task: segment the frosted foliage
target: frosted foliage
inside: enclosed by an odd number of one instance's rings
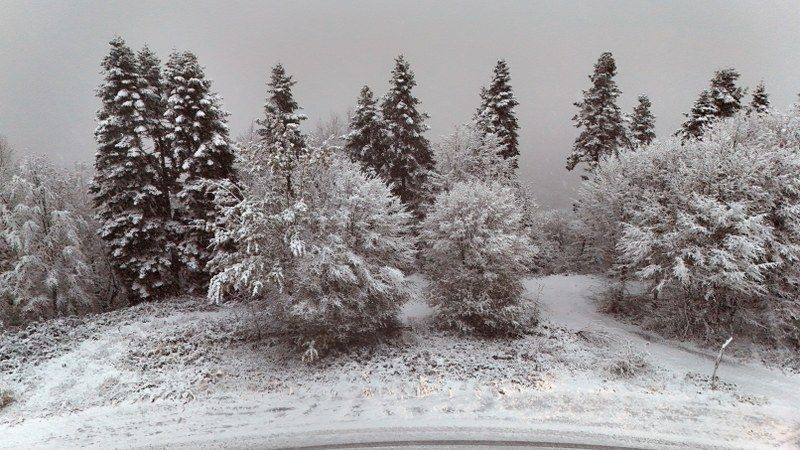
[[[195,55],[190,52],[175,52],[170,57],[165,70],[165,86],[169,94],[165,116],[169,126],[168,140],[171,145],[175,159],[180,167],[179,188],[173,216],[176,220],[179,239],[177,243],[178,254],[187,275],[195,284],[205,285],[208,275],[205,267],[211,256],[209,245],[211,234],[209,228],[217,219],[211,186],[215,180],[234,180],[233,165],[233,146],[228,138],[227,113],[221,109],[220,100],[211,90],[211,81],[207,79]]]
[[[581,131],[574,144],[572,151],[567,160],[566,168],[571,171],[578,163],[586,163],[590,172],[601,159],[607,156],[616,154],[618,150],[628,145],[626,131],[623,125],[622,115],[616,101],[621,93],[613,79],[616,74],[616,65],[611,53],[605,52],[600,57],[594,67],[594,72],[590,77],[592,86],[583,92],[583,100],[574,104],[580,109],[573,119],[574,124]]]
[[[480,181],[487,182],[495,180],[505,184],[510,184],[515,180],[514,167],[514,161],[503,156],[502,152],[505,147],[499,138],[493,135],[485,135],[473,125],[463,125],[456,128],[454,132],[444,137],[433,147],[435,170],[432,174],[432,181],[438,189],[450,190],[456,183],[470,181]]]
[[[361,90],[356,109],[349,122],[349,131],[345,138],[346,142],[345,149],[353,160],[359,162],[364,170],[370,170],[385,179],[389,179],[386,153],[389,146],[388,128],[382,113],[375,99],[371,90],[368,86],[364,86]]]
[[[800,146],[800,117],[795,112],[787,114],[739,115],[717,123],[705,133],[702,141],[692,140],[682,145],[678,140],[655,143],[638,152],[628,152],[602,162],[593,178],[584,186],[580,195],[579,210],[599,258],[608,266],[616,265],[619,272],[629,271],[649,283],[653,291],[683,298],[690,316],[707,328],[723,320],[740,320],[755,326],[796,333],[800,309],[796,299],[797,262],[800,257]]]
[[[13,175],[0,187],[0,299],[0,324],[19,324],[37,319],[96,311],[107,305],[120,290],[111,273],[104,248],[96,234],[97,224],[91,219],[91,211],[87,208],[86,179],[80,174],[56,169],[44,158],[30,158],[23,161]]]
[[[470,181],[455,184],[450,191],[439,194],[421,227],[421,238],[426,244],[425,255],[431,282],[430,302],[437,308],[440,325],[463,332],[486,335],[518,334],[524,330],[526,311],[522,297],[523,289],[521,278],[526,271],[526,263],[533,253],[533,248],[522,226],[522,217],[514,190],[496,182],[485,183]]]
[[[408,63],[401,54],[395,61],[389,88],[381,103],[382,114],[388,131],[389,149],[383,153],[385,157],[378,162],[386,181],[390,182],[394,194],[400,197],[402,202],[418,213],[422,204],[426,202],[428,193],[426,184],[428,172],[433,168],[433,160],[429,142],[422,134],[428,130],[428,125],[424,123],[428,118],[427,114],[419,110],[419,100],[413,95],[412,90],[416,85],[413,72]]]
[[[148,144],[146,105],[142,99],[145,92],[140,90],[147,80],[139,74],[135,56],[120,38],[115,38],[111,43],[111,50],[102,63],[104,81],[96,92],[103,104],[97,115],[98,126],[94,134],[98,147],[95,159],[95,172],[91,188],[92,200],[97,209],[97,217],[101,225],[99,234],[109,245],[115,269],[132,292],[140,299],[154,298],[169,292],[171,265],[170,254],[172,247],[168,234],[170,205],[168,193],[162,184],[161,159]]]
[[[295,339],[312,353],[370,336],[396,327],[398,310],[413,293],[401,269],[410,267],[414,259],[414,242],[405,233],[410,216],[380,179],[365,176],[356,164],[322,150],[315,150],[299,160],[291,174],[295,182],[295,197],[288,197],[282,175],[274,170],[262,170],[271,165],[252,161],[264,154],[260,150],[242,149],[242,189],[230,193],[228,200],[220,196],[223,219],[213,241],[221,249],[231,242],[236,242],[235,250],[219,252],[210,263],[219,270],[212,280],[209,295],[212,301],[219,302],[232,295],[273,299],[272,311]]]
[[[502,145],[501,154],[507,158],[515,158],[519,156],[518,141],[518,131],[519,127],[514,108],[519,105],[513,94],[510,82],[510,70],[505,60],[499,60],[495,66],[490,86],[481,90],[481,104],[475,114],[474,120],[479,129],[485,134],[495,136]],[[516,162],[511,163],[516,167]]]

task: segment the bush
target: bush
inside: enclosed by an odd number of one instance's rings
[[[640,375],[649,369],[650,365],[646,354],[635,349],[632,344],[629,342],[624,344],[610,357],[605,362],[605,369],[612,375],[622,378],[631,378]]]
[[[301,160],[291,173],[296,197],[290,197],[284,189],[286,176],[255,169],[259,165],[250,161],[259,154],[244,151],[240,170],[246,172],[240,187],[227,186],[218,197],[223,218],[214,240],[220,251],[210,264],[218,271],[212,279],[209,295],[216,302],[235,292],[244,297],[269,297],[276,316],[283,327],[299,345],[308,349],[310,354],[369,338],[397,327],[400,308],[414,292],[401,269],[411,267],[414,259],[414,240],[405,235],[410,215],[379,179],[363,175],[357,166],[339,155],[326,155],[324,150],[318,150]]]
[[[430,301],[435,308],[442,326],[463,332],[490,336],[519,334],[524,331],[527,311],[522,298],[523,290],[521,278],[526,272],[525,264],[534,250],[525,232],[513,188],[496,183],[472,182],[455,183],[450,191],[439,194],[428,215],[421,226],[421,238],[425,243],[426,269],[431,279]]]
[[[677,140],[668,140],[634,151],[623,151],[618,157],[601,162],[592,178],[580,191],[579,209],[600,265],[623,281],[632,276],[647,282],[660,308],[668,309],[677,329],[709,339],[738,331],[765,334],[770,338],[797,340],[800,312],[795,281],[800,257],[800,165],[800,117],[794,112],[789,114],[741,115],[718,123],[704,134],[702,141],[692,140],[682,144]]]
[[[10,391],[4,390],[0,390],[0,410],[11,404],[14,400],[13,396]]]
[[[584,235],[584,228],[582,223],[572,211],[554,210],[547,210],[534,215],[530,228],[532,240],[535,244],[538,251],[533,269],[538,273],[548,274],[565,273],[580,273],[588,270],[593,264],[586,260],[586,254],[587,241]]]
[[[0,322],[7,326],[18,325],[38,319],[100,311],[125,302],[124,290],[114,278],[104,246],[97,235],[98,226],[93,219],[87,196],[87,186],[82,172],[56,169],[44,158],[29,158],[22,162],[0,188],[0,291]]]

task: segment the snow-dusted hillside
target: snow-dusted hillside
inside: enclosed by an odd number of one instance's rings
[[[399,339],[343,354],[334,354],[309,364],[270,332],[268,318],[256,316],[250,306],[209,307],[204,300],[184,299],[144,305],[84,319],[61,319],[0,336],[0,390],[10,391],[14,402],[0,410],[0,448],[137,447],[231,447],[303,445],[397,439],[449,439],[482,438],[595,443],[652,447],[798,447],[800,441],[800,377],[751,363],[726,359],[720,367],[720,387],[712,392],[708,382],[713,366],[713,355],[687,345],[659,340],[597,312],[591,300],[603,280],[584,276],[555,276],[525,281],[529,296],[540,298],[542,323],[533,334],[517,340],[484,340],[463,338],[432,330],[429,307],[411,303],[403,310],[410,327]]]

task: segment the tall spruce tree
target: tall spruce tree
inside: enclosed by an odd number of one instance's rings
[[[306,119],[305,115],[297,112],[301,109],[293,96],[292,87],[297,83],[286,72],[283,66],[279,63],[272,69],[267,97],[265,105],[265,117],[257,121],[260,126],[258,132],[261,139],[261,144],[267,149],[270,159],[267,163],[271,166],[280,170],[286,181],[286,189],[289,196],[294,197],[294,189],[291,173],[296,164],[298,159],[308,153],[308,148],[304,137],[299,128],[301,121]]]
[[[652,105],[649,98],[643,94],[638,97],[638,104],[634,107],[633,112],[630,118],[629,134],[630,134],[629,140],[633,146],[645,146],[655,139],[655,118],[650,109]]]
[[[428,115],[418,111],[419,100],[413,96],[412,90],[416,83],[408,61],[401,55],[396,58],[389,89],[382,102],[382,111],[390,135],[390,148],[381,164],[386,168],[387,181],[391,182],[393,194],[400,198],[403,203],[420,215],[420,205],[429,197],[425,186],[428,172],[433,168],[434,163],[429,142],[422,134],[429,128],[424,122]]]
[[[729,68],[716,71],[714,76],[710,82],[710,95],[716,110],[716,118],[723,118],[731,117],[742,108],[742,99],[746,93],[744,89],[736,86],[736,82],[741,75],[733,68]]]
[[[161,61],[146,44],[137,54],[140,90],[145,107],[143,113],[147,130],[147,135],[153,146],[153,154],[159,173],[160,182],[159,187],[166,203],[171,204],[170,193],[174,191],[177,174],[171,146],[167,138],[168,130],[168,124],[165,118],[165,113],[167,109],[167,95],[165,91],[161,68]],[[173,237],[169,240],[175,242],[177,238]]]
[[[754,112],[758,114],[767,112],[770,108],[770,102],[763,81],[761,81],[757,86],[754,92],[753,92],[751,101],[749,105],[748,112]]]
[[[516,159],[519,155],[518,142],[518,131],[519,127],[514,108],[519,104],[514,97],[510,83],[510,74],[508,64],[501,58],[494,68],[493,77],[489,87],[481,90],[481,104],[475,115],[475,121],[478,128],[482,133],[496,135],[505,148],[499,153],[506,158],[514,158],[514,167],[518,166]]]
[[[368,86],[364,86],[360,92],[355,111],[349,122],[349,132],[345,138],[346,142],[345,148],[353,161],[359,162],[364,170],[370,170],[386,179],[386,171],[383,165],[386,159],[386,154],[389,144],[387,127],[372,91]]]
[[[194,285],[207,283],[209,275],[206,271],[206,264],[211,257],[209,246],[212,236],[211,226],[216,220],[216,211],[214,203],[214,181],[234,179],[233,160],[233,147],[229,139],[226,121],[227,113],[221,109],[220,100],[211,90],[211,81],[207,79],[195,55],[190,52],[175,52],[169,57],[165,72],[165,87],[169,94],[168,105],[165,115],[169,125],[169,138],[179,169],[179,189],[176,194],[178,206],[175,213],[179,231],[178,253],[183,267]]]
[[[98,126],[94,134],[98,145],[95,161],[95,175],[90,189],[100,225],[100,236],[108,243],[114,267],[136,300],[152,299],[167,293],[170,287],[171,260],[166,250],[171,246],[166,231],[169,214],[169,205],[160,189],[161,183],[157,162],[152,148],[148,148],[146,92],[142,89],[143,77],[139,74],[136,56],[120,37],[110,41],[111,50],[102,63],[104,82],[96,92],[103,105],[97,114]]]
[[[703,90],[693,106],[690,112],[683,115],[688,118],[682,125],[680,130],[674,134],[677,136],[681,136],[684,141],[691,139],[700,139],[704,131],[717,118],[717,109],[709,90]]]
[[[627,146],[627,138],[620,110],[616,103],[616,99],[621,93],[613,78],[616,74],[616,65],[611,52],[604,52],[594,66],[594,73],[589,77],[592,84],[590,88],[583,92],[583,101],[574,103],[580,110],[573,118],[576,127],[583,130],[575,141],[572,152],[568,158],[566,168],[571,171],[578,163],[586,163],[591,171],[603,157],[616,154],[620,148]]]

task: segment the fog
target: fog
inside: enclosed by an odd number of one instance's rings
[[[566,172],[565,161],[577,132],[570,122],[595,61],[602,51],[612,51],[616,59],[623,112],[629,112],[640,92],[651,97],[659,138],[673,134],[697,95],[717,68],[732,66],[742,72],[742,85],[752,87],[763,79],[775,107],[784,108],[796,100],[800,87],[800,9],[795,2],[707,2],[685,1],[655,2],[617,1],[374,2],[370,1],[237,2],[231,1],[40,2],[0,0],[0,130],[21,154],[44,153],[64,164],[92,161],[95,150],[93,138],[95,112],[100,104],[93,91],[100,84],[99,65],[108,48],[108,41],[117,33],[136,49],[147,42],[165,60],[172,49],[195,51],[229,112],[232,136],[244,131],[262,112],[269,68],[280,61],[298,82],[294,95],[309,117],[307,128],[335,114],[344,114],[354,103],[361,85],[368,84],[380,95],[385,91],[395,55],[404,53],[416,74],[421,108],[431,115],[429,137],[433,142],[459,124],[469,120],[478,104],[478,89],[488,83],[495,60],[505,58],[511,67],[512,83],[519,105],[521,176],[532,185],[538,203],[545,207],[568,207],[581,174]]]

